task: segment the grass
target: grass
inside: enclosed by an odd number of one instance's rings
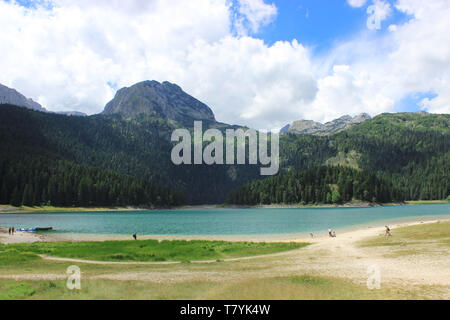
[[[445,221],[443,222],[417,225],[399,228],[391,231],[393,235],[392,237],[385,237],[384,235],[368,239],[360,242],[359,245],[362,247],[396,246],[404,246],[422,244],[424,241],[429,242],[438,242],[447,243],[450,239],[450,221]]]
[[[42,242],[30,244],[12,244],[0,247],[0,255],[4,249],[4,252],[14,252],[21,255],[29,254],[31,258],[33,254],[42,254],[56,257],[73,258],[88,260],[111,261],[139,261],[146,262],[169,261],[181,261],[186,262],[200,260],[220,260],[231,258],[271,254],[300,248],[309,244],[305,243],[264,243],[242,242],[209,241],[195,240],[191,241],[177,240],[170,241],[146,240],[140,241],[116,241],[94,242]],[[9,259],[19,259],[15,256]]]
[[[389,247],[390,251],[386,253],[382,257],[394,259],[400,257],[432,253],[437,254],[448,254],[448,250],[450,247],[450,221],[438,222],[440,223],[423,224],[399,228],[392,231],[392,237],[386,237],[382,235],[358,242],[360,247],[376,248]]]
[[[416,201],[406,201],[407,204],[413,205],[430,204],[449,204],[450,202],[449,200],[420,200]]]
[[[420,299],[424,297],[418,292],[427,292],[428,296],[439,295],[439,287],[426,287],[407,289],[382,288],[378,290],[370,290],[363,284],[358,284],[351,281],[332,277],[321,277],[305,275],[277,277],[229,282],[192,281],[177,283],[160,283],[140,281],[86,280],[81,279],[81,290],[67,290],[65,281],[26,281],[0,280],[0,300],[17,299],[68,299],[72,300],[81,299],[151,299],[155,300],[178,299],[195,299],[235,300],[250,299],[254,300],[269,299],[325,299],[329,300],[336,299]]]
[[[20,263],[27,262],[40,259],[40,257],[34,253],[30,252],[22,251],[22,252],[15,249],[9,248],[5,248],[5,246],[1,246],[3,247],[0,247],[0,265],[10,265],[14,263]]]

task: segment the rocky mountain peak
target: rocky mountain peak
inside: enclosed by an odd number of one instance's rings
[[[183,91],[178,85],[165,81],[161,83],[154,80],[148,80],[136,84],[130,87],[126,87],[118,90],[114,98],[105,107],[103,114],[109,115],[112,114],[119,114],[125,118],[134,118],[142,114],[152,116],[174,122],[181,123],[191,123],[195,120],[202,120],[215,121],[214,115],[211,109],[206,105]]]
[[[39,103],[27,98],[16,90],[0,84],[0,104],[8,104],[27,108],[39,111],[46,112],[46,109],[42,107]]]
[[[334,133],[349,128],[349,127],[363,122],[372,118],[366,113],[362,113],[353,117],[346,115],[340,117],[324,124],[310,120],[301,120],[295,121],[291,124],[284,127],[279,133],[283,133],[290,132],[298,134],[321,135],[326,135]]]

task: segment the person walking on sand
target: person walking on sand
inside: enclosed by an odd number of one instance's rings
[[[133,235],[134,240],[137,240],[137,234],[136,231]]]
[[[332,237],[336,237],[336,233],[334,229],[332,232]]]
[[[9,226],[8,231],[8,232],[10,236],[12,232],[12,228],[10,227]]]
[[[386,225],[385,228],[385,237],[388,236],[392,236],[390,230],[389,226]]]
[[[329,229],[328,231],[329,237],[332,237],[332,229]]]

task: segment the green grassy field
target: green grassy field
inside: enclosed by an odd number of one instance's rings
[[[231,300],[252,299],[256,300],[267,299],[287,300],[292,299],[304,299],[308,300],[323,299],[331,300],[336,299],[423,299],[429,290],[434,292],[440,288],[421,287],[420,290],[383,288],[379,290],[369,290],[363,285],[356,284],[348,280],[331,277],[322,277],[303,275],[291,277],[276,277],[238,282],[226,282],[191,281],[179,283],[158,283],[131,281],[91,280],[83,281],[81,290],[67,290],[65,281],[26,281],[0,280],[0,300],[17,299],[68,299],[72,300],[83,299],[146,299],[159,300],[196,299]]]
[[[140,261],[144,262],[171,261],[219,260],[223,259],[270,254],[306,247],[307,243],[263,243],[241,242],[209,241],[195,240],[191,241],[177,240],[169,241],[143,240],[141,241],[116,241],[94,242],[41,242],[30,244],[13,244],[6,246],[0,246],[0,255],[1,261],[14,261],[18,259],[33,259],[36,254],[42,254],[56,257],[73,258],[88,260],[111,261]]]

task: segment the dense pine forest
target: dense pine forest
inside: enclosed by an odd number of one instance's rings
[[[130,176],[122,175],[110,170],[103,170],[83,165],[78,165],[62,160],[54,160],[38,157],[30,157],[18,159],[13,157],[9,158],[3,157],[0,160],[0,174],[2,178],[0,197],[0,204],[10,204],[16,206],[41,206],[45,205],[62,206],[82,206],[86,207],[93,206],[147,206],[167,207],[184,204],[183,194],[168,188],[148,183]]]
[[[375,174],[371,174],[367,172],[339,166],[333,167],[332,166],[312,168],[305,170],[299,170],[253,182],[242,187],[230,194],[227,200],[229,204],[247,205],[268,204],[282,203],[287,204],[332,204],[348,202],[354,200],[358,200],[381,203],[404,200],[401,195],[394,189],[390,183],[377,178]]]
[[[117,115],[98,115],[86,117],[76,117],[39,112],[9,105],[0,105],[0,201],[5,204],[48,204],[69,206],[80,205],[92,206],[117,205],[168,206],[182,203],[195,204],[223,203],[227,199],[233,203],[248,204],[273,202],[300,203],[329,203],[349,201],[354,198],[369,201],[383,202],[409,200],[429,200],[446,199],[450,194],[450,115],[442,115],[413,113],[383,114],[346,130],[327,136],[298,135],[289,133],[280,137],[280,175],[262,180],[258,165],[172,165],[170,155],[173,144],[170,140],[170,135],[175,126],[165,120],[144,116],[133,119],[124,119]]]
[[[440,115],[416,113],[400,113],[396,114],[383,114],[352,128],[330,136],[310,136],[291,134],[283,135],[280,141],[282,167],[285,171],[309,168],[315,165],[339,165],[349,167],[376,175],[377,179],[390,185],[391,199],[386,201],[417,200],[437,200],[446,199],[450,194],[450,114]]]
[[[185,203],[219,203],[225,200],[227,192],[259,176],[258,167],[216,165],[210,166],[177,166],[172,164],[170,154],[173,145],[170,141],[170,136],[175,127],[166,121],[145,116],[132,120],[125,120],[116,115],[98,115],[87,117],[77,117],[38,112],[23,108],[9,105],[0,105],[0,153],[3,159],[14,159],[25,168],[29,163],[28,158],[44,158],[52,161],[63,160],[69,163],[105,170],[132,177],[144,183],[156,186],[163,186],[169,188],[173,194],[172,199],[185,199]],[[8,183],[8,190],[11,194],[16,186]],[[22,182],[17,188],[24,191],[24,186]],[[0,187],[5,177],[3,172],[0,181]],[[92,205],[102,205],[98,202],[91,201]],[[115,200],[109,205],[116,205]],[[168,205],[169,201],[161,204]],[[148,205],[144,201],[141,205]],[[93,181],[94,185],[99,181]]]

